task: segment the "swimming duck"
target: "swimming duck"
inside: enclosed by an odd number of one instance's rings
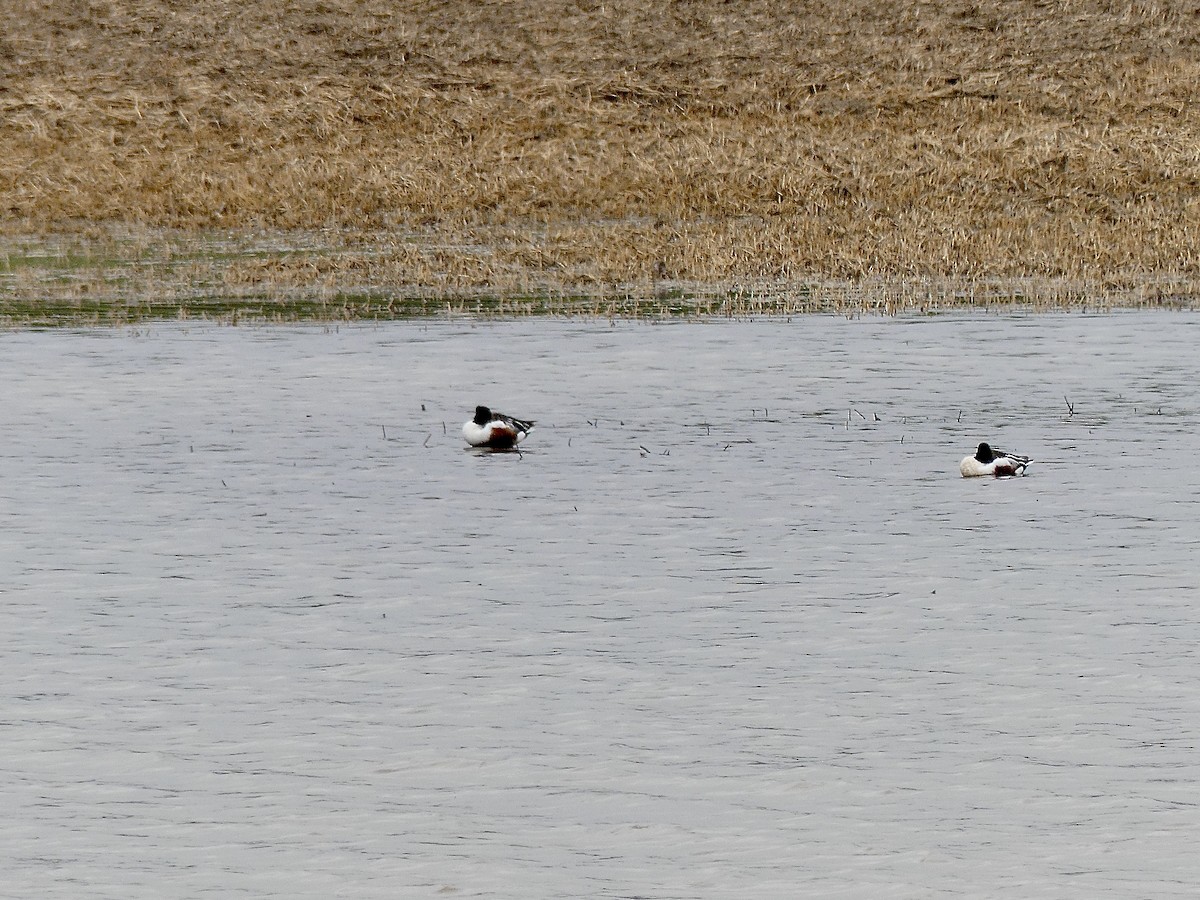
[[[985,476],[990,475],[998,477],[1005,476],[1024,475],[1027,467],[1031,462],[1031,458],[992,448],[986,442],[980,444],[975,455],[964,458],[960,465],[960,471],[963,477]]]
[[[534,427],[535,422],[522,420],[493,411],[485,406],[478,406],[473,419],[466,422],[463,427],[463,437],[473,447],[481,447],[495,449],[511,449],[521,442]]]

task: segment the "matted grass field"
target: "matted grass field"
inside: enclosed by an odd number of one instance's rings
[[[0,314],[16,322],[79,316],[105,322],[144,315],[381,316],[445,310],[721,312],[904,309],[1015,301],[1034,306],[1194,304],[1200,296],[1200,5],[1172,3],[982,2],[644,2],[262,0],[256,3],[0,1]]]

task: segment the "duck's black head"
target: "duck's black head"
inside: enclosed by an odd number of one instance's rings
[[[985,464],[992,462],[995,458],[993,452],[988,443],[984,442],[979,444],[975,458],[978,461]]]
[[[477,406],[474,418],[474,423],[481,426],[486,425],[491,419],[491,412],[489,408],[485,406]]]

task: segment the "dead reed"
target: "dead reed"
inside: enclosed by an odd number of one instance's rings
[[[724,310],[839,308],[890,311],[1012,299],[1052,305],[1190,303],[1200,296],[1200,115],[1193,100],[1200,77],[1200,15],[1186,5],[1088,0],[987,0],[926,5],[910,0],[783,4],[763,0],[668,2],[301,0],[197,4],[144,0],[0,2],[7,26],[0,40],[0,230],[10,260],[43,254],[45,245],[112,261],[58,279],[55,265],[0,267],[0,299],[15,305],[41,297],[137,298],[145,290],[187,302],[199,295],[321,298],[415,296],[465,303],[482,296],[537,297],[708,296]],[[221,256],[222,240],[258,249]]]

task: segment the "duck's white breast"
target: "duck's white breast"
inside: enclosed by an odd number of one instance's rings
[[[995,463],[984,464],[971,455],[962,460],[960,467],[960,471],[963,477],[976,477],[994,474]]]
[[[463,424],[463,435],[466,442],[472,446],[480,446],[487,443],[490,438],[491,432],[490,425],[481,426],[476,424],[472,419]]]

